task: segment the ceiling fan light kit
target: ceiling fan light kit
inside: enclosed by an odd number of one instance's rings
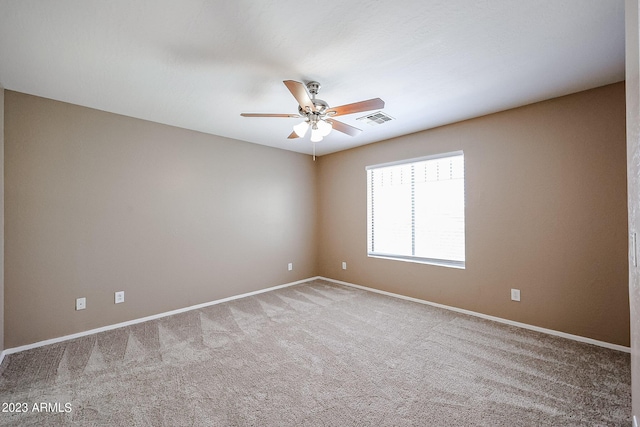
[[[332,125],[328,122],[324,120],[320,120],[316,123],[316,127],[320,136],[326,136],[330,133],[332,129]]]
[[[342,122],[333,119],[333,117],[384,108],[384,102],[380,98],[376,98],[332,108],[323,100],[316,98],[321,85],[315,81],[308,82],[305,86],[303,83],[291,80],[286,80],[283,82],[298,102],[298,114],[242,113],[242,117],[268,117],[291,118],[304,118],[304,121],[293,126],[293,132],[289,135],[288,139],[304,138],[310,127],[311,131],[310,140],[314,143],[322,141],[324,137],[330,134],[333,129],[351,136],[357,136],[362,130]]]
[[[309,127],[309,123],[306,121],[304,121],[300,123],[294,126],[293,125],[293,130],[298,137],[303,138],[305,135]]]

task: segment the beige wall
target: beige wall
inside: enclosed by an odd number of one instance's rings
[[[129,118],[8,91],[5,100],[5,175],[6,193],[5,348],[9,348],[297,280],[320,275],[622,345],[629,345],[629,328],[627,260],[624,87],[621,83],[322,157],[314,164],[308,156]],[[366,257],[366,165],[461,149],[465,151],[467,206],[467,269],[461,270]],[[79,296],[87,296],[87,310],[75,312],[73,302]],[[522,290],[521,303],[508,301],[511,286]],[[126,303],[113,305],[113,291],[125,290]],[[294,272],[286,271],[287,262],[294,262]],[[348,261],[348,271],[341,270],[340,261]]]
[[[468,121],[321,157],[319,161],[319,272],[324,276],[503,318],[625,346],[629,345],[629,305],[627,263],[627,225],[625,125],[625,88],[623,82]],[[466,270],[366,257],[366,168],[364,166],[462,149],[465,155],[466,199]],[[521,289],[522,302],[510,302],[510,288]],[[347,261],[348,270],[341,270],[341,261]]]
[[[310,156],[194,132],[22,94],[6,90],[5,126],[6,220],[5,346],[9,348],[307,278],[316,275],[316,246],[315,165]],[[74,311],[76,297],[87,297],[87,310]],[[114,305],[114,291],[125,290],[125,303]],[[294,262],[294,271],[287,271],[287,262]]]
[[[4,350],[4,268],[4,92],[4,88],[0,85],[0,351]]]
[[[626,69],[627,147],[628,183],[628,198],[629,232],[640,233],[640,83],[640,36],[639,19],[640,9],[637,0],[626,0],[625,6],[626,46]],[[634,415],[640,416],[640,303],[640,269],[630,261],[629,266],[630,316],[631,326],[632,366],[632,407]]]

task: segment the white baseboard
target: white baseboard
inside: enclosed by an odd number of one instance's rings
[[[324,280],[364,290],[419,303],[433,306],[465,314],[497,322],[552,335],[615,350],[623,352],[630,353],[631,349],[627,347],[606,342],[553,330],[535,326],[523,323],[501,318],[467,310],[441,304],[415,298],[389,292],[363,286],[324,277],[318,277],[318,279]]]
[[[34,343],[12,348],[6,349],[0,353],[0,365],[6,355],[65,341],[119,328],[136,324],[156,319],[181,313],[246,297],[307,282],[312,280],[319,279],[318,275],[317,277],[309,278],[293,282],[233,296],[174,310],[153,315],[85,331],[60,337],[45,340]]]
[[[304,283],[315,280],[323,280],[393,297],[433,306],[485,319],[518,327],[578,341],[628,353],[631,348],[588,338],[526,324],[454,307],[415,298],[380,290],[351,283],[319,276],[309,278],[225,298],[153,315],[64,336],[3,350],[0,354],[0,366],[6,355],[90,335],[152,320],[238,299]]]

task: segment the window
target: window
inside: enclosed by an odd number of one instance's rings
[[[465,261],[464,156],[461,151],[439,155],[367,167],[368,255],[378,257],[464,268]]]

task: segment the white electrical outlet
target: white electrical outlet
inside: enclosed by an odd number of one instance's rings
[[[511,300],[516,301],[520,301],[520,290],[518,289],[511,289]]]
[[[293,263],[288,263],[288,271],[292,271],[293,269]]]
[[[86,309],[86,298],[84,297],[80,298],[77,298],[76,301],[76,311]]]
[[[124,291],[117,291],[119,292],[115,292],[115,304],[122,303],[124,302]]]
[[[347,269],[347,264],[346,262],[342,262],[342,269],[345,270]]]

